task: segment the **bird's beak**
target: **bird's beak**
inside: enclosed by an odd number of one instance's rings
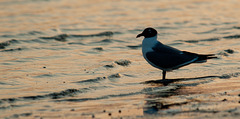
[[[137,38],[143,36],[142,32],[141,34],[139,34],[135,37]]]

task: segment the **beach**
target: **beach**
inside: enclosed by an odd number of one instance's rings
[[[240,1],[234,0],[173,0],[169,1],[161,0],[142,1],[130,0],[93,0],[89,1],[67,0],[1,0],[0,6],[0,118],[7,119],[17,118],[32,119],[49,119],[53,118],[62,119],[133,119],[137,118],[144,119],[167,119],[172,118],[185,119],[200,119],[204,118],[219,119],[238,119],[240,115],[240,34],[239,7]],[[181,50],[202,54],[214,54],[219,58],[209,60],[205,63],[195,63],[167,73],[166,81],[162,81],[162,71],[149,65],[142,55],[142,38],[135,37],[147,27],[154,27],[158,32],[158,40],[162,43]]]

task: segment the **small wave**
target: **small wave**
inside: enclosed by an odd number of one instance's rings
[[[107,77],[111,79],[112,78],[120,78],[121,77],[120,73],[115,73],[117,74],[113,74]]]
[[[140,91],[138,92],[134,92],[121,94],[111,95],[107,95],[99,97],[93,98],[81,98],[73,99],[69,99],[55,100],[55,102],[82,102],[86,101],[95,100],[107,99],[117,97],[122,97],[134,95],[141,94],[144,92]]]
[[[78,42],[71,42],[67,44],[72,45],[76,45],[74,44],[81,45],[86,45],[84,43]]]
[[[95,47],[97,48],[93,48],[93,50],[102,51],[103,51],[103,48],[101,47]]]
[[[217,38],[210,38],[208,39],[203,39],[199,41],[217,41],[221,39]]]
[[[18,43],[20,41],[13,39],[11,40],[10,40],[0,43],[0,49],[5,49],[5,47],[10,45],[14,43]]]
[[[188,40],[183,42],[192,43],[198,43],[200,41],[198,40]]]
[[[75,37],[96,37],[109,36],[113,36],[115,34],[120,33],[118,32],[107,31],[103,32],[94,34],[84,35],[78,34],[80,35],[77,34],[73,34],[68,36]]]
[[[202,42],[206,42],[211,41],[209,42],[215,41],[219,41],[221,39],[219,38],[208,38],[208,39],[194,40],[189,40],[183,41],[185,40],[179,40],[181,41],[189,43],[195,43]]]
[[[9,85],[6,83],[0,82],[0,85]]]
[[[156,91],[158,95],[159,94],[163,97],[169,96],[174,94],[171,92],[175,92],[175,91],[180,88],[177,86],[171,86],[167,87],[154,87],[144,88],[143,90],[139,91],[126,93],[114,94],[106,95],[98,97],[92,98],[81,98],[69,99],[65,99],[55,100],[53,101],[60,102],[81,102],[93,100],[99,100],[112,98],[121,97],[137,95],[141,94],[145,94],[149,95],[156,94]]]
[[[0,37],[9,38],[16,37],[13,35],[1,35]]]
[[[200,32],[195,32],[195,34],[206,34],[211,33],[217,31],[217,29],[215,28],[213,29],[208,31]]]
[[[131,45],[127,46],[128,48],[133,49],[138,49],[142,47],[142,44],[138,44],[140,45]]]
[[[84,80],[75,82],[73,83],[81,83],[79,84],[84,83],[98,83],[107,79],[119,78],[122,76],[118,73],[114,74],[113,74],[106,77],[105,76],[103,77],[96,77],[98,78]]]
[[[107,64],[109,65],[105,65],[102,67],[109,68],[114,68],[116,66],[113,64]]]
[[[222,51],[216,54],[218,55],[225,56],[229,56],[229,54],[233,54],[235,51],[231,49],[227,49],[227,50]]]
[[[32,115],[32,113],[23,113],[19,114],[14,114],[8,118],[19,118],[28,117]]]
[[[182,45],[184,43],[169,43],[171,44],[166,44],[172,46],[178,45]]]
[[[126,74],[122,74],[125,76],[130,77],[137,77],[134,75]]]
[[[119,32],[115,32],[107,31],[106,32],[96,33],[97,34],[82,35],[78,34],[80,35],[76,34],[60,34],[55,36],[45,37],[39,37],[39,38],[47,40],[52,39],[58,41],[64,42],[67,41],[68,36],[69,37],[95,37],[110,36],[114,36],[112,35]]]
[[[104,39],[100,41],[90,42],[93,43],[111,43],[115,40],[111,39]]]
[[[58,35],[50,37],[40,37],[38,38],[49,40],[47,39],[52,39],[63,42],[67,41],[66,38],[70,36],[66,34],[61,34],[59,35]]]
[[[223,37],[223,38],[228,39],[236,39],[240,38],[240,35],[236,34],[238,35],[232,35]]]
[[[232,28],[236,29],[240,29],[240,27],[239,26],[235,26]]]
[[[123,66],[128,66],[132,63],[131,62],[130,60],[124,60],[123,59],[115,61],[116,64]]]
[[[230,49],[226,49],[228,50],[223,50],[226,52],[230,54],[233,54],[234,52],[234,50]]]
[[[46,41],[39,39],[32,39],[30,40],[21,40],[21,42],[32,43],[48,43]]]
[[[94,87],[93,85],[93,87],[77,89],[68,89],[63,91],[51,93],[50,94],[42,95],[28,96],[12,98],[0,99],[0,109],[5,109],[21,107],[27,106],[29,105],[13,105],[18,101],[23,101],[36,100],[40,100],[48,98],[53,99],[60,99],[66,97],[72,97],[80,93],[85,93],[91,90],[95,90],[104,88],[107,86]],[[5,103],[10,103],[10,105],[9,106],[5,106]]]
[[[156,27],[156,28],[161,30],[162,29],[179,29],[179,27],[166,26],[159,26],[161,27]],[[180,21],[179,24],[181,24]],[[186,22],[181,22],[184,23]],[[176,24],[178,24],[177,22]]]
[[[18,105],[10,104],[12,105],[4,106],[0,107],[0,110],[3,110],[15,108],[27,106],[28,105]],[[1,103],[0,102],[0,104],[1,104]]]
[[[240,38],[240,35],[236,34],[238,35],[235,35],[225,36],[221,38],[215,37],[217,38],[210,38],[198,40],[177,40],[180,41],[189,43],[193,43],[204,42],[209,42],[210,40],[210,42],[214,41],[218,41],[223,38],[228,39],[236,39]]]
[[[36,35],[41,34],[39,35],[44,34],[43,32],[39,31],[29,31],[31,32],[17,34],[17,36],[25,36],[32,35]]]
[[[14,49],[8,49],[0,51],[2,52],[7,52],[16,51],[20,51],[24,49],[20,48],[16,48]]]
[[[42,96],[35,96],[37,97],[33,96],[23,97],[25,99],[29,99],[33,100],[44,97],[50,97],[52,99],[57,99],[70,96],[73,96],[77,93],[84,93],[88,91],[90,89],[86,88],[81,89],[77,90],[79,89],[69,89],[59,92],[52,93]]]
[[[38,100],[47,98],[56,99],[62,98],[66,97],[73,96],[79,93],[85,93],[92,89],[95,89],[95,87],[91,87],[89,88],[73,89],[68,89],[60,92],[56,92],[44,95],[28,96],[14,98],[0,99],[0,104],[5,103],[3,102],[13,103],[17,101],[30,100]]]
[[[81,81],[75,82],[73,83],[94,83],[102,81],[106,79],[106,77],[98,77],[94,79],[89,79]]]
[[[175,103],[165,104],[161,102],[154,100],[148,100],[145,105],[146,105],[148,106],[144,107],[144,113],[147,114],[156,114],[160,111],[159,110],[165,109],[169,109],[171,107],[175,106],[179,106],[184,105],[190,103],[186,101],[182,102],[179,102]],[[181,113],[184,111],[180,111]],[[176,111],[173,112],[176,113]],[[171,113],[173,113],[172,111]]]
[[[124,41],[114,39],[110,39],[108,38],[106,39],[102,39],[104,40],[90,42],[89,44],[95,44],[99,45],[99,44],[103,45],[107,45],[114,42],[119,42],[117,43],[126,42]]]
[[[228,79],[232,77],[239,77],[240,76],[240,72],[234,72],[236,73],[224,74],[218,78],[222,79]]]

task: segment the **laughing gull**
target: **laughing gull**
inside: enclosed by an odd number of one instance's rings
[[[206,55],[193,53],[186,51],[181,51],[172,47],[168,46],[163,44],[157,40],[157,31],[153,28],[149,28],[146,28],[142,33],[138,34],[136,38],[143,36],[144,36],[144,38],[142,42],[142,50],[143,56],[148,63],[154,67],[162,70],[162,79],[165,79],[166,75],[166,71],[170,71],[188,65],[192,63],[202,63],[207,61],[207,59],[218,58],[213,56],[215,55],[213,54],[208,54]]]

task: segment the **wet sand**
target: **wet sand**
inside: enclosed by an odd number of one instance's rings
[[[240,79],[240,60],[239,49],[240,43],[239,2],[232,0],[188,0],[180,1],[176,0],[168,1],[130,1],[126,0],[118,1],[103,0],[83,1],[74,0],[46,1],[10,1],[2,0],[0,4],[1,13],[0,18],[0,59],[0,118],[8,119],[17,118],[41,119],[56,118],[84,119],[101,118],[125,119],[140,118],[146,119],[159,118],[192,118],[196,119],[209,118],[215,119],[224,118],[237,119],[240,115]],[[142,57],[141,46],[142,39],[134,38],[147,26],[151,26],[159,30],[158,39],[163,43],[182,50],[205,54],[216,54],[217,58],[202,64],[193,64],[167,73],[167,80],[161,81],[161,71],[150,66]]]

